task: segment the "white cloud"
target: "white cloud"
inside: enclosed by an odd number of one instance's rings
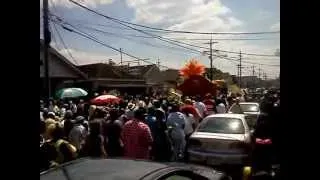
[[[114,0],[75,0],[75,1],[80,3],[85,6],[95,8],[99,5],[112,4]],[[59,6],[68,7],[66,8],[71,8],[76,7],[76,5],[72,3],[68,0],[51,0],[50,2],[49,0],[49,5]],[[42,0],[40,0],[41,4],[42,7]],[[51,4],[52,3],[54,4]]]
[[[270,27],[270,30],[277,31],[281,30],[280,29],[280,22],[278,22],[274,24]]]
[[[61,45],[59,44],[60,45],[55,44],[57,43],[51,42],[51,46],[54,48],[71,62],[75,64],[80,64],[78,65],[97,63],[108,62],[109,59],[111,59],[115,62],[120,62],[120,55],[116,53],[102,53],[83,51],[84,50],[70,48],[68,49],[62,48],[64,49],[60,49]],[[123,61],[127,61],[132,60],[125,57],[124,57]],[[76,61],[75,63],[71,57],[70,58],[69,52],[72,56]]]
[[[159,1],[153,0],[127,0],[127,5],[134,10],[135,14],[133,21],[139,24],[143,24],[166,29],[186,31],[217,32],[244,32],[248,31],[244,27],[245,22],[234,16],[231,9],[224,4],[222,0],[184,0],[183,3],[181,1],[163,0]],[[273,54],[278,46],[274,47],[273,45],[258,45],[248,41],[219,41],[219,44],[214,44],[214,48],[229,51],[253,53],[262,54]],[[214,58],[214,65],[224,71],[235,73],[237,62],[231,62],[227,60],[216,58]],[[259,63],[272,64],[280,64],[276,57],[271,60],[267,58],[243,55],[243,59],[248,58],[248,61]],[[207,35],[185,34],[173,34],[164,35],[165,38],[211,38]],[[170,66],[181,67],[185,62],[181,59],[177,61],[169,61],[162,63]],[[184,41],[187,43],[206,47],[210,46],[203,41],[196,42],[194,41]],[[214,35],[212,39],[219,38],[235,38],[235,36],[221,35]],[[279,72],[279,67],[261,67],[273,72]],[[209,66],[209,60],[205,55],[200,58],[205,65]],[[239,58],[238,54],[228,54],[228,57]],[[191,48],[203,51],[203,49],[192,47]],[[252,66],[249,63],[245,65]]]

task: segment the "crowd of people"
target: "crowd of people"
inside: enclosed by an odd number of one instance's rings
[[[216,113],[226,113],[231,105],[246,100],[241,94],[221,95],[215,98],[209,94],[204,97],[183,97],[181,102],[172,102],[166,97],[154,97],[148,96],[137,98],[131,96],[123,97],[120,103],[114,104],[107,104],[103,106],[97,106],[81,100],[51,100],[47,103],[40,100],[40,150],[41,158],[40,171],[42,171],[63,163],[82,157],[103,158],[114,158],[119,157],[137,159],[145,159],[157,161],[180,161],[187,160],[187,151],[188,139],[202,119],[211,114]],[[267,95],[262,101],[265,105],[266,112],[271,112],[270,105],[280,107],[280,102],[279,97]],[[271,134],[272,130],[266,130],[265,123],[261,123],[261,129],[256,133],[265,136],[262,132]]]

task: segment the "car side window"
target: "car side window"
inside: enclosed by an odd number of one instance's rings
[[[229,112],[236,114],[242,114],[243,113],[241,108],[239,104],[235,104],[230,108]]]

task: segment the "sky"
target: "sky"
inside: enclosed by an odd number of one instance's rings
[[[280,4],[279,0],[163,0],[76,0],[89,8],[108,16],[129,22],[152,27],[174,30],[204,32],[257,32],[280,31]],[[187,46],[200,52],[195,52],[151,37],[149,34],[190,44],[209,48],[209,40],[212,36],[214,43],[212,48],[221,50],[254,54],[274,54],[280,47],[280,34],[246,35],[212,35],[186,34],[168,33],[149,31],[145,34],[139,32],[83,9],[66,0],[49,0],[50,13],[55,15],[79,30],[93,36],[103,43],[143,59],[148,59],[155,64],[159,59],[161,65],[176,69],[180,68],[189,60],[193,58],[197,59],[208,67],[210,63],[208,56],[202,53],[205,49]],[[51,45],[75,64],[87,64],[99,62],[106,62],[110,59],[116,62],[120,62],[120,53],[62,28],[58,23],[50,22],[52,37]],[[271,57],[242,55],[243,65],[243,75],[253,75],[253,65],[257,76],[259,67],[269,78],[274,78],[280,75],[280,57]],[[237,66],[238,62],[214,57],[213,62],[214,67],[232,74],[237,74]],[[235,54],[219,52],[213,54],[239,60],[239,54]],[[42,36],[42,0],[40,0],[40,39]],[[130,57],[123,55],[123,61],[134,60]],[[60,39],[64,40],[64,46]],[[144,30],[145,28],[135,27]]]

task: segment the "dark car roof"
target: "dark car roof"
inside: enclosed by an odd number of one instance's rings
[[[156,174],[161,171],[167,169],[173,170],[176,168],[183,170],[184,169],[194,169],[196,166],[198,172],[209,173],[209,176],[214,177],[220,177],[223,175],[221,173],[211,169],[208,172],[208,168],[186,164],[174,163],[159,163],[139,160],[117,159],[81,159],[68,163],[60,167],[61,168],[52,169],[46,172],[40,174],[40,180],[52,180],[56,179],[63,180],[88,180],[86,179],[95,180],[128,180],[148,178],[147,177],[152,174]],[[208,176],[207,174],[204,176]]]

